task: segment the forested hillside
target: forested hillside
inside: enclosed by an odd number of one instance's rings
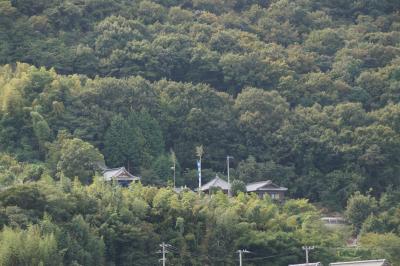
[[[336,233],[323,226],[319,218],[319,212],[305,200],[289,200],[283,205],[275,205],[269,199],[260,200],[256,195],[250,196],[242,194],[235,198],[229,198],[220,192],[211,197],[202,196],[190,191],[178,195],[172,189],[149,187],[134,185],[128,189],[111,186],[97,181],[89,186],[83,186],[78,182],[54,182],[50,180],[42,180],[38,182],[15,186],[0,193],[0,222],[7,225],[0,233],[0,265],[97,265],[135,265],[139,266],[160,265],[159,244],[164,241],[173,246],[168,248],[167,265],[184,265],[193,266],[216,265],[238,265],[237,249],[244,248],[250,250],[252,254],[245,254],[244,265],[253,266],[286,266],[291,263],[304,262],[304,256],[301,246],[305,244],[318,246],[311,254],[311,260],[327,263],[334,261],[349,259],[385,257],[394,262],[393,266],[398,266],[399,256],[398,252],[399,240],[394,234],[382,234],[371,233],[361,238],[362,246],[356,249],[343,249],[344,235]]]
[[[284,265],[301,260],[297,248],[309,237],[308,224],[312,224],[313,244],[325,247],[313,258],[328,261],[336,259],[386,257],[397,263],[400,243],[400,0],[57,0],[0,0],[0,226],[6,226],[0,234],[0,265],[23,265],[27,262],[2,260],[14,247],[2,248],[9,239],[32,239],[24,249],[33,251],[43,240],[43,263],[55,260],[60,264],[83,265],[152,265],[157,263],[154,247],[161,241],[173,242],[179,255],[174,265],[231,265],[237,248],[252,248],[271,256],[294,250],[286,257],[273,259],[270,263],[254,260],[253,265]],[[204,146],[203,167],[203,183],[217,175],[226,176],[226,156],[231,155],[231,178],[248,182],[270,179],[288,189],[289,198],[305,198],[330,211],[345,211],[355,234],[362,234],[361,242],[370,251],[360,254],[343,254],[336,249],[345,243],[343,238],[318,227],[318,211],[303,201],[291,201],[282,206],[244,196],[228,199],[221,195],[211,200],[191,193],[178,196],[163,188],[172,182],[172,159],[177,158],[177,186],[197,187],[195,147]],[[119,189],[92,182],[100,167],[125,167],[142,178],[142,184],[154,187]],[[390,250],[374,249],[385,242]],[[222,208],[227,214],[217,217]],[[212,258],[227,258],[217,263]],[[250,205],[256,204],[254,215]],[[229,238],[217,241],[221,235]],[[21,254],[9,258],[24,258]]]
[[[203,144],[205,152],[204,163],[206,180],[214,176],[213,172],[226,173],[225,155],[233,155],[234,176],[247,182],[268,178],[289,187],[292,195],[342,207],[353,192],[372,190],[373,195],[380,195],[389,185],[397,188],[400,182],[399,175],[400,127],[398,102],[400,95],[400,28],[399,1],[391,0],[378,1],[368,0],[349,1],[313,0],[291,1],[246,0],[228,1],[195,0],[191,1],[111,1],[105,0],[71,1],[1,1],[0,5],[0,63],[8,64],[1,68],[0,79],[0,148],[21,160],[31,162],[46,161],[52,173],[57,174],[57,157],[51,151],[61,145],[60,131],[94,145],[104,155],[107,166],[114,167],[124,165],[136,174],[143,176],[145,184],[165,184],[171,176],[169,154],[171,149],[175,152],[180,165],[178,185],[195,186],[195,147]],[[32,68],[17,61],[37,66]]]

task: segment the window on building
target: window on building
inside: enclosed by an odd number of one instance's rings
[[[277,193],[270,193],[271,199],[279,199],[279,194]]]

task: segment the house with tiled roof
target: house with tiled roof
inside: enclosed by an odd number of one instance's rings
[[[283,201],[285,197],[285,192],[289,189],[277,185],[270,180],[262,181],[251,183],[246,185],[246,189],[247,193],[253,193],[257,194],[261,199],[265,195],[269,195],[272,199],[276,200]],[[201,187],[200,191],[207,193],[209,193],[212,188],[216,188],[221,190],[228,195],[228,192],[231,188],[231,184],[221,178],[217,176],[216,177]]]
[[[140,177],[135,176],[130,173],[124,168],[126,167],[122,167],[118,168],[113,168],[109,169],[109,168],[103,170],[103,180],[107,182],[111,182],[116,181],[119,185],[124,186],[128,186],[130,183],[135,182],[140,180]]]
[[[230,189],[230,184],[226,181],[222,179],[216,175],[216,177],[201,187],[200,190],[201,191],[209,194],[213,187],[214,188],[222,190],[223,192],[227,194]]]
[[[284,200],[285,194],[288,189],[286,187],[282,187],[274,183],[270,180],[265,180],[267,181],[262,181],[251,183],[246,185],[246,189],[248,193],[253,193],[257,194],[260,198],[263,198],[265,194],[270,195],[271,199],[282,201]]]

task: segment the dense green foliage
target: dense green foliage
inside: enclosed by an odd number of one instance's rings
[[[226,172],[224,159],[227,154],[235,155],[231,166],[236,169],[235,177],[246,182],[269,178],[289,188],[292,195],[326,203],[335,208],[345,207],[347,198],[356,191],[367,192],[371,187],[373,196],[379,195],[390,186],[398,187],[400,141],[398,121],[400,32],[399,2],[394,0],[375,1],[371,0],[343,1],[308,0],[246,0],[224,1],[220,0],[122,1],[95,0],[85,1],[38,1],[0,0],[0,64],[9,63],[0,70],[0,149],[16,155],[18,159],[31,162],[48,160],[48,143],[52,143],[61,129],[91,144],[104,153],[106,164],[111,167],[123,165],[137,174],[145,176],[148,183],[166,184],[165,174],[153,167],[173,148],[181,167],[177,184],[194,186],[196,182],[193,173],[195,157],[194,148],[202,143],[205,151],[203,167],[210,170],[205,179],[213,178],[215,172]],[[29,67],[18,61],[49,69]],[[71,76],[62,76],[58,74],[80,74]]]
[[[53,265],[58,264],[81,265],[150,265],[158,263],[154,253],[159,241],[173,242],[177,253],[169,258],[177,265],[230,265],[236,248],[244,247],[266,255],[290,251],[294,254],[273,259],[270,265],[283,265],[300,259],[298,248],[309,239],[321,248],[313,258],[325,261],[332,259],[386,257],[397,263],[400,243],[400,178],[400,0],[82,0],[0,0],[0,214],[0,265]],[[203,183],[217,175],[226,176],[226,155],[232,155],[231,172],[236,198],[228,199],[217,192],[210,198],[197,196],[189,192],[177,196],[171,190],[152,187],[117,189],[92,181],[99,168],[124,166],[134,174],[142,177],[143,184],[161,187],[173,182],[173,164],[178,186],[196,187],[196,147],[202,147]],[[316,221],[318,214],[311,205],[301,201],[289,201],[283,206],[241,195],[243,184],[268,179],[288,188],[289,197],[306,198],[331,210],[346,210],[346,215],[365,250],[336,252],[334,248],[343,244],[335,234],[324,232]],[[256,265],[266,265],[265,261],[249,260]],[[75,178],[89,187],[82,187],[78,182],[70,184]]]
[[[362,195],[358,192],[350,198],[348,204],[346,212],[347,217],[352,224],[356,233],[360,232],[360,245],[370,252],[372,249],[372,256],[377,257],[386,258],[397,263],[400,259],[399,253],[400,243],[400,192],[389,189],[378,201],[369,195]]]
[[[347,102],[326,106],[318,104],[308,107],[300,105],[294,108],[277,92],[247,87],[234,98],[226,93],[216,91],[204,84],[179,83],[163,80],[151,83],[140,77],[132,77],[127,79],[101,78],[90,79],[84,76],[61,76],[51,70],[39,69],[23,64],[17,64],[14,69],[10,64],[0,69],[1,95],[0,146],[3,151],[16,155],[19,160],[34,162],[45,161],[56,177],[63,174],[71,178],[78,175],[86,184],[94,171],[89,167],[105,163],[92,144],[104,154],[106,165],[113,167],[124,165],[135,174],[143,175],[145,182],[151,184],[166,184],[172,177],[169,149],[174,149],[180,166],[178,170],[178,185],[196,186],[195,162],[196,158],[195,148],[199,143],[204,145],[203,167],[205,180],[213,178],[216,172],[226,173],[225,155],[234,154],[232,176],[245,182],[271,179],[279,184],[289,187],[291,195],[297,197],[306,197],[313,201],[320,201],[337,208],[345,206],[348,197],[356,191],[366,192],[372,188],[372,195],[379,195],[389,187],[398,188],[400,139],[397,115],[400,111],[400,104],[390,103],[378,109],[366,110],[360,102]]]
[[[276,205],[267,198],[262,200],[255,195],[249,196],[242,193],[232,199],[220,192],[211,196],[198,194],[190,191],[177,194],[169,188],[144,187],[138,184],[125,189],[96,181],[88,186],[82,186],[78,181],[70,182],[39,181],[15,186],[0,192],[0,225],[4,227],[0,234],[0,265],[157,265],[160,255],[156,253],[162,240],[174,246],[168,255],[168,265],[235,265],[237,261],[236,249],[248,248],[254,253],[246,254],[245,265],[285,265],[303,260],[302,244],[314,244],[319,246],[311,255],[311,259],[326,262],[342,259],[339,247],[344,243],[343,237],[324,227],[319,219],[319,214],[314,207],[305,200],[289,200],[283,205]],[[353,256],[371,257],[373,248],[369,254],[358,254]]]

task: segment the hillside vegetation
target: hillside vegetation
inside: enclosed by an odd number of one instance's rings
[[[264,260],[247,262],[256,265],[282,265],[300,260],[299,248],[308,235],[307,211],[293,212],[286,207],[245,196],[229,199],[220,195],[213,199],[200,197],[190,192],[179,196],[162,187],[172,183],[172,157],[177,159],[177,186],[197,187],[195,147],[204,146],[203,183],[217,175],[226,176],[226,156],[231,154],[231,177],[246,183],[269,179],[288,188],[289,198],[306,198],[330,211],[345,211],[367,252],[360,254],[344,254],[337,248],[345,243],[335,232],[330,235],[317,226],[310,229],[315,235],[313,242],[328,249],[316,252],[314,258],[326,261],[333,259],[386,257],[398,263],[400,216],[400,0],[141,0],[0,0],[0,205],[1,209],[0,265],[25,265],[30,259],[28,253],[14,255],[14,247],[2,248],[12,238],[14,243],[30,237],[23,250],[35,250],[43,240],[43,262],[76,265],[143,265],[157,264],[156,248],[159,241],[173,242],[178,250],[175,265],[231,265],[237,248],[252,248],[272,256],[293,249],[294,254],[274,259],[268,264]],[[100,166],[124,167],[141,177],[145,188],[117,189],[92,182]],[[248,218],[249,201],[267,208],[266,217]],[[153,198],[160,193],[169,195],[164,211],[169,214],[161,214]],[[305,205],[316,225],[319,213],[311,205],[300,200],[286,203]],[[229,217],[220,223],[215,215],[222,207]],[[101,200],[116,189],[118,198]],[[193,198],[193,205],[184,205],[185,197]],[[218,263],[210,258],[227,258]],[[211,223],[222,224],[221,231]],[[30,198],[35,207],[26,205]],[[9,256],[16,261],[1,260]],[[220,235],[230,238],[218,241]],[[74,232],[76,226],[83,230]]]
[[[0,211],[1,222],[4,227],[0,234],[0,265],[159,265],[160,254],[155,253],[160,249],[159,244],[164,241],[173,246],[168,248],[167,265],[238,265],[237,249],[246,248],[254,253],[245,254],[244,265],[261,266],[276,266],[305,261],[301,245],[316,245],[317,249],[311,253],[311,259],[327,263],[346,259],[371,258],[383,256],[397,263],[399,259],[398,250],[400,239],[393,234],[371,234],[362,239],[363,243],[360,249],[343,249],[343,235],[331,231],[324,227],[315,208],[305,200],[289,200],[283,205],[276,205],[267,199],[261,200],[256,196],[249,196],[241,194],[235,198],[229,198],[220,192],[211,197],[205,196],[189,191],[179,195],[167,188],[144,187],[137,185],[127,188],[114,187],[97,181],[89,186],[83,186],[78,182],[56,182],[43,180],[39,182],[15,186],[0,193],[1,206]]]

